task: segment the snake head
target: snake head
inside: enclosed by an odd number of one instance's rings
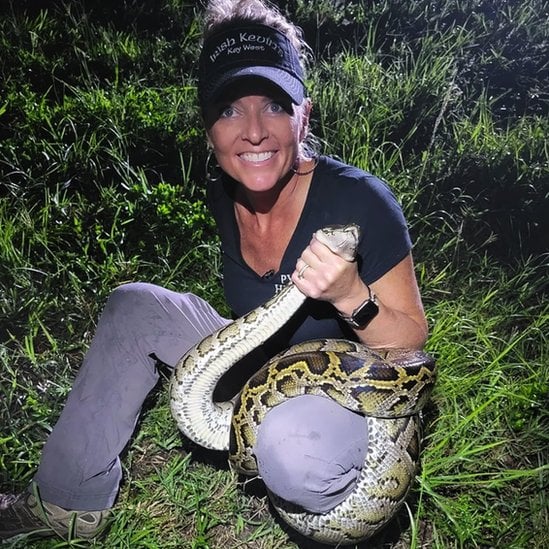
[[[332,225],[321,228],[315,232],[315,236],[320,242],[324,244],[334,253],[348,261],[354,261],[356,256],[361,231],[359,226],[355,224],[350,224],[346,225]]]

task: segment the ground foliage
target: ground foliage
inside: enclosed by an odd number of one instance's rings
[[[407,508],[371,547],[543,547],[547,545],[548,331],[547,310],[548,82],[549,3],[543,0],[379,0],[373,2],[299,1],[278,2],[302,27],[315,56],[307,78],[314,105],[313,128],[324,150],[385,178],[401,200],[414,238],[417,270],[431,327],[428,348],[438,359],[440,375],[432,401],[426,411],[423,465]],[[203,194],[207,157],[196,99],[196,58],[199,47],[198,3],[180,0],[100,2],[89,1],[6,0],[0,4],[0,477],[2,491],[21,489],[32,476],[42,445],[61,408],[107,295],[121,282],[143,280],[198,293],[226,312],[220,289],[219,246]],[[163,385],[147,403],[142,423],[124,459],[125,480],[111,534],[97,547],[310,547],[275,520],[258,482],[238,488],[222,457],[204,452],[179,437],[167,410]],[[59,540],[35,543],[35,547],[60,547]],[[24,539],[12,546],[27,547]]]

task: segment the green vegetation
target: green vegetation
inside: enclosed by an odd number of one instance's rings
[[[408,503],[394,525],[369,547],[540,548],[549,546],[547,493],[548,467],[549,310],[547,303],[548,95],[549,2],[542,0],[382,0],[374,2],[299,1],[279,2],[303,28],[317,58],[309,77],[315,112],[314,130],[327,153],[337,155],[386,179],[402,201],[416,245],[415,260],[431,328],[428,350],[439,360],[439,380],[425,417],[424,464]],[[22,490],[33,474],[43,444],[66,397],[107,295],[122,282],[140,280],[198,293],[225,310],[219,283],[219,246],[204,201],[205,146],[195,97],[196,57],[199,45],[198,7],[183,0],[122,0],[118,2],[5,0],[0,9],[0,491]],[[125,477],[111,533],[96,548],[275,548],[314,547],[286,531],[274,517],[258,481],[239,486],[224,460],[181,439],[167,410],[165,384],[147,401],[142,422],[124,458]],[[46,548],[86,546],[76,540],[21,541],[6,546]]]

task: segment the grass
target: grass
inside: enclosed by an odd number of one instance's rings
[[[415,243],[416,268],[431,329],[428,350],[437,358],[440,377],[425,414],[422,468],[409,500],[395,522],[367,547],[500,548],[542,548],[548,545],[547,465],[549,392],[546,205],[549,189],[546,44],[549,37],[547,2],[468,0],[355,2],[279,2],[303,27],[318,60],[308,75],[315,112],[314,130],[326,151],[387,179],[403,204]],[[194,291],[227,313],[220,287],[219,245],[205,203],[203,183],[206,154],[195,94],[195,62],[199,35],[194,2],[167,0],[149,5],[132,0],[101,8],[87,1],[42,3],[25,0],[0,5],[0,491],[19,491],[31,479],[44,442],[61,409],[105,301],[114,287],[126,281],[145,280],[181,291]],[[140,425],[123,459],[124,481],[109,535],[94,547],[274,548],[317,547],[287,530],[274,516],[260,482],[235,478],[224,457],[201,449],[181,438],[169,413],[164,381],[146,403]],[[46,548],[87,546],[79,540],[17,541],[6,546]]]
[[[547,471],[545,452],[547,443],[547,336],[548,308],[542,308],[533,316],[520,314],[518,310],[511,315],[505,297],[508,292],[519,294],[518,287],[523,280],[523,273],[513,278],[495,280],[483,295],[484,301],[476,300],[474,310],[464,305],[455,307],[454,315],[437,325],[430,344],[436,349],[438,340],[442,343],[440,363],[444,365],[433,401],[436,411],[429,426],[420,484],[430,503],[447,517],[448,522],[444,529],[457,538],[458,546],[489,546],[495,542],[494,531],[499,530],[504,547],[543,546],[544,533],[542,524],[547,511],[544,493]],[[460,343],[449,350],[447,341],[459,338]],[[528,544],[513,536],[518,532],[529,539]],[[528,498],[522,497],[525,492],[530,493]]]

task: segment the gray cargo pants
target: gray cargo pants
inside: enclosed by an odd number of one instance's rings
[[[110,296],[99,320],[96,332],[63,410],[44,447],[40,464],[34,479],[44,500],[72,510],[97,510],[109,508],[114,504],[122,474],[119,456],[133,433],[144,399],[158,381],[157,361],[173,367],[185,352],[206,336],[227,323],[207,302],[192,294],[181,294],[147,283],[130,283],[117,288]],[[261,474],[270,490],[282,497],[316,512],[324,512],[340,502],[353,487],[366,449],[367,437],[364,419],[322,397],[303,396],[293,399],[269,412],[260,430],[256,450]]]

